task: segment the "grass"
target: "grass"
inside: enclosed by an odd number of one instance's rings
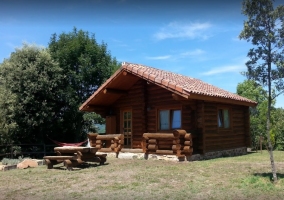
[[[203,161],[187,162],[179,162],[155,160],[133,160],[109,158],[106,165],[100,166],[93,165],[89,167],[76,168],[72,171],[65,170],[64,166],[60,165],[54,169],[49,170],[44,166],[22,170],[13,170],[0,172],[1,181],[0,188],[0,199],[99,199],[122,199],[126,200],[131,199],[157,199],[254,199],[282,199],[284,195],[284,152],[274,152],[279,181],[276,185],[271,182],[272,177],[268,152],[263,151],[263,153],[253,153],[243,156],[222,158]]]

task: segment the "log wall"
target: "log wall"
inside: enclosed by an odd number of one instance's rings
[[[172,94],[170,91],[164,89],[153,84],[148,84],[147,87],[147,95],[148,99],[147,103],[149,108],[147,111],[148,126],[148,130],[145,132],[154,133],[159,132],[158,127],[157,121],[158,109],[168,109],[172,108],[181,109],[181,103],[173,99]]]
[[[157,117],[159,109],[180,109],[182,113],[182,125],[181,129],[184,129],[189,132],[195,127],[195,123],[192,122],[195,121],[195,118],[193,109],[196,109],[196,101],[183,100],[179,101],[174,99],[172,95],[173,93],[163,88],[157,86],[153,84],[148,84],[145,80],[140,80],[129,90],[128,95],[122,96],[113,106],[114,115],[116,116],[116,133],[122,133],[121,126],[121,118],[120,114],[121,110],[132,109],[132,148],[142,148],[142,139],[143,133],[153,133],[160,132],[158,129],[158,124]],[[169,132],[173,132],[170,129]]]
[[[116,133],[122,133],[121,127],[120,114],[122,110],[127,109],[132,110],[132,149],[142,148],[143,133],[159,133],[158,120],[159,109],[180,109],[182,114],[182,126],[181,128],[192,134],[193,144],[193,149],[194,153],[203,153],[227,149],[249,146],[250,142],[249,131],[249,112],[248,107],[244,106],[229,105],[206,101],[185,99],[181,98],[173,98],[173,93],[154,84],[148,83],[144,80],[141,79],[129,90],[127,95],[125,95],[118,99],[112,107],[112,114],[116,116]],[[225,108],[229,109],[230,115],[230,129],[218,128],[218,108]],[[169,144],[160,143],[160,149],[168,149]],[[172,132],[172,129],[167,132]]]
[[[202,133],[202,138],[203,142],[202,151],[204,153],[212,151],[216,151],[241,147],[249,146],[249,120],[248,107],[242,106],[229,105],[214,103],[207,102],[203,102],[204,116],[202,120],[203,124]],[[218,109],[223,109],[229,109],[230,121],[230,128],[218,128]]]
[[[206,152],[206,148],[204,136],[204,127],[203,129],[204,123],[204,102],[202,101],[197,101],[196,104],[196,121],[197,133],[193,139],[196,140],[193,142],[194,146],[193,147],[194,153],[202,153]]]

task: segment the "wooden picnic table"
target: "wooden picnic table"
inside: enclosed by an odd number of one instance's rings
[[[55,147],[54,150],[57,155],[55,156],[44,156],[45,161],[48,169],[52,169],[54,164],[55,165],[63,162],[67,169],[71,169],[76,166],[86,162],[97,162],[101,164],[103,164],[106,162],[106,158],[107,154],[104,154],[98,153],[98,148],[94,147],[82,147],[66,146],[64,147]]]

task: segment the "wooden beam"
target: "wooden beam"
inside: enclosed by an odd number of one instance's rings
[[[189,99],[194,99],[207,101],[211,101],[221,103],[231,104],[247,106],[254,107],[258,104],[256,104],[249,102],[242,101],[231,99],[217,97],[213,96],[209,96],[196,94],[190,94],[189,97]]]
[[[125,70],[123,73],[124,77],[125,76],[128,74]]]
[[[183,96],[173,93],[172,92],[172,96],[174,100],[182,101],[183,100],[188,100],[188,96],[183,95]]]
[[[122,147],[121,152],[134,153],[143,153],[143,149],[133,149],[123,148]]]
[[[162,139],[167,140],[165,139],[171,140],[176,139],[176,138],[173,133],[144,133],[143,136],[143,138],[148,139]]]
[[[115,89],[105,88],[107,89],[104,89],[103,93],[106,94],[128,94],[128,91]]]
[[[103,111],[104,111],[108,109],[109,109],[109,108],[105,106],[101,106],[97,105],[96,106],[94,105],[90,105],[86,107],[88,109],[86,110],[93,111],[100,111],[98,112]]]

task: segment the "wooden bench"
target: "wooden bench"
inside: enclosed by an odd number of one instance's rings
[[[114,152],[118,155],[123,146],[124,138],[123,134],[116,134],[100,135],[96,133],[90,133],[86,135],[88,136],[90,143],[90,147],[77,147],[71,146],[59,147],[55,147],[54,150],[57,155],[55,156],[44,156],[45,161],[48,169],[52,169],[54,164],[55,165],[63,162],[65,166],[69,169],[80,164],[87,162],[97,162],[101,164],[105,164],[107,154],[102,154],[97,152]]]
[[[55,156],[44,156],[43,159],[45,159],[46,164],[48,169],[52,169],[54,164],[55,165],[63,162],[67,169],[71,169],[76,166],[86,162],[97,162],[101,164],[101,165],[105,163],[107,154],[97,154],[98,149],[94,147],[73,147],[69,146],[71,147],[55,147],[54,150],[55,151],[57,155]]]

